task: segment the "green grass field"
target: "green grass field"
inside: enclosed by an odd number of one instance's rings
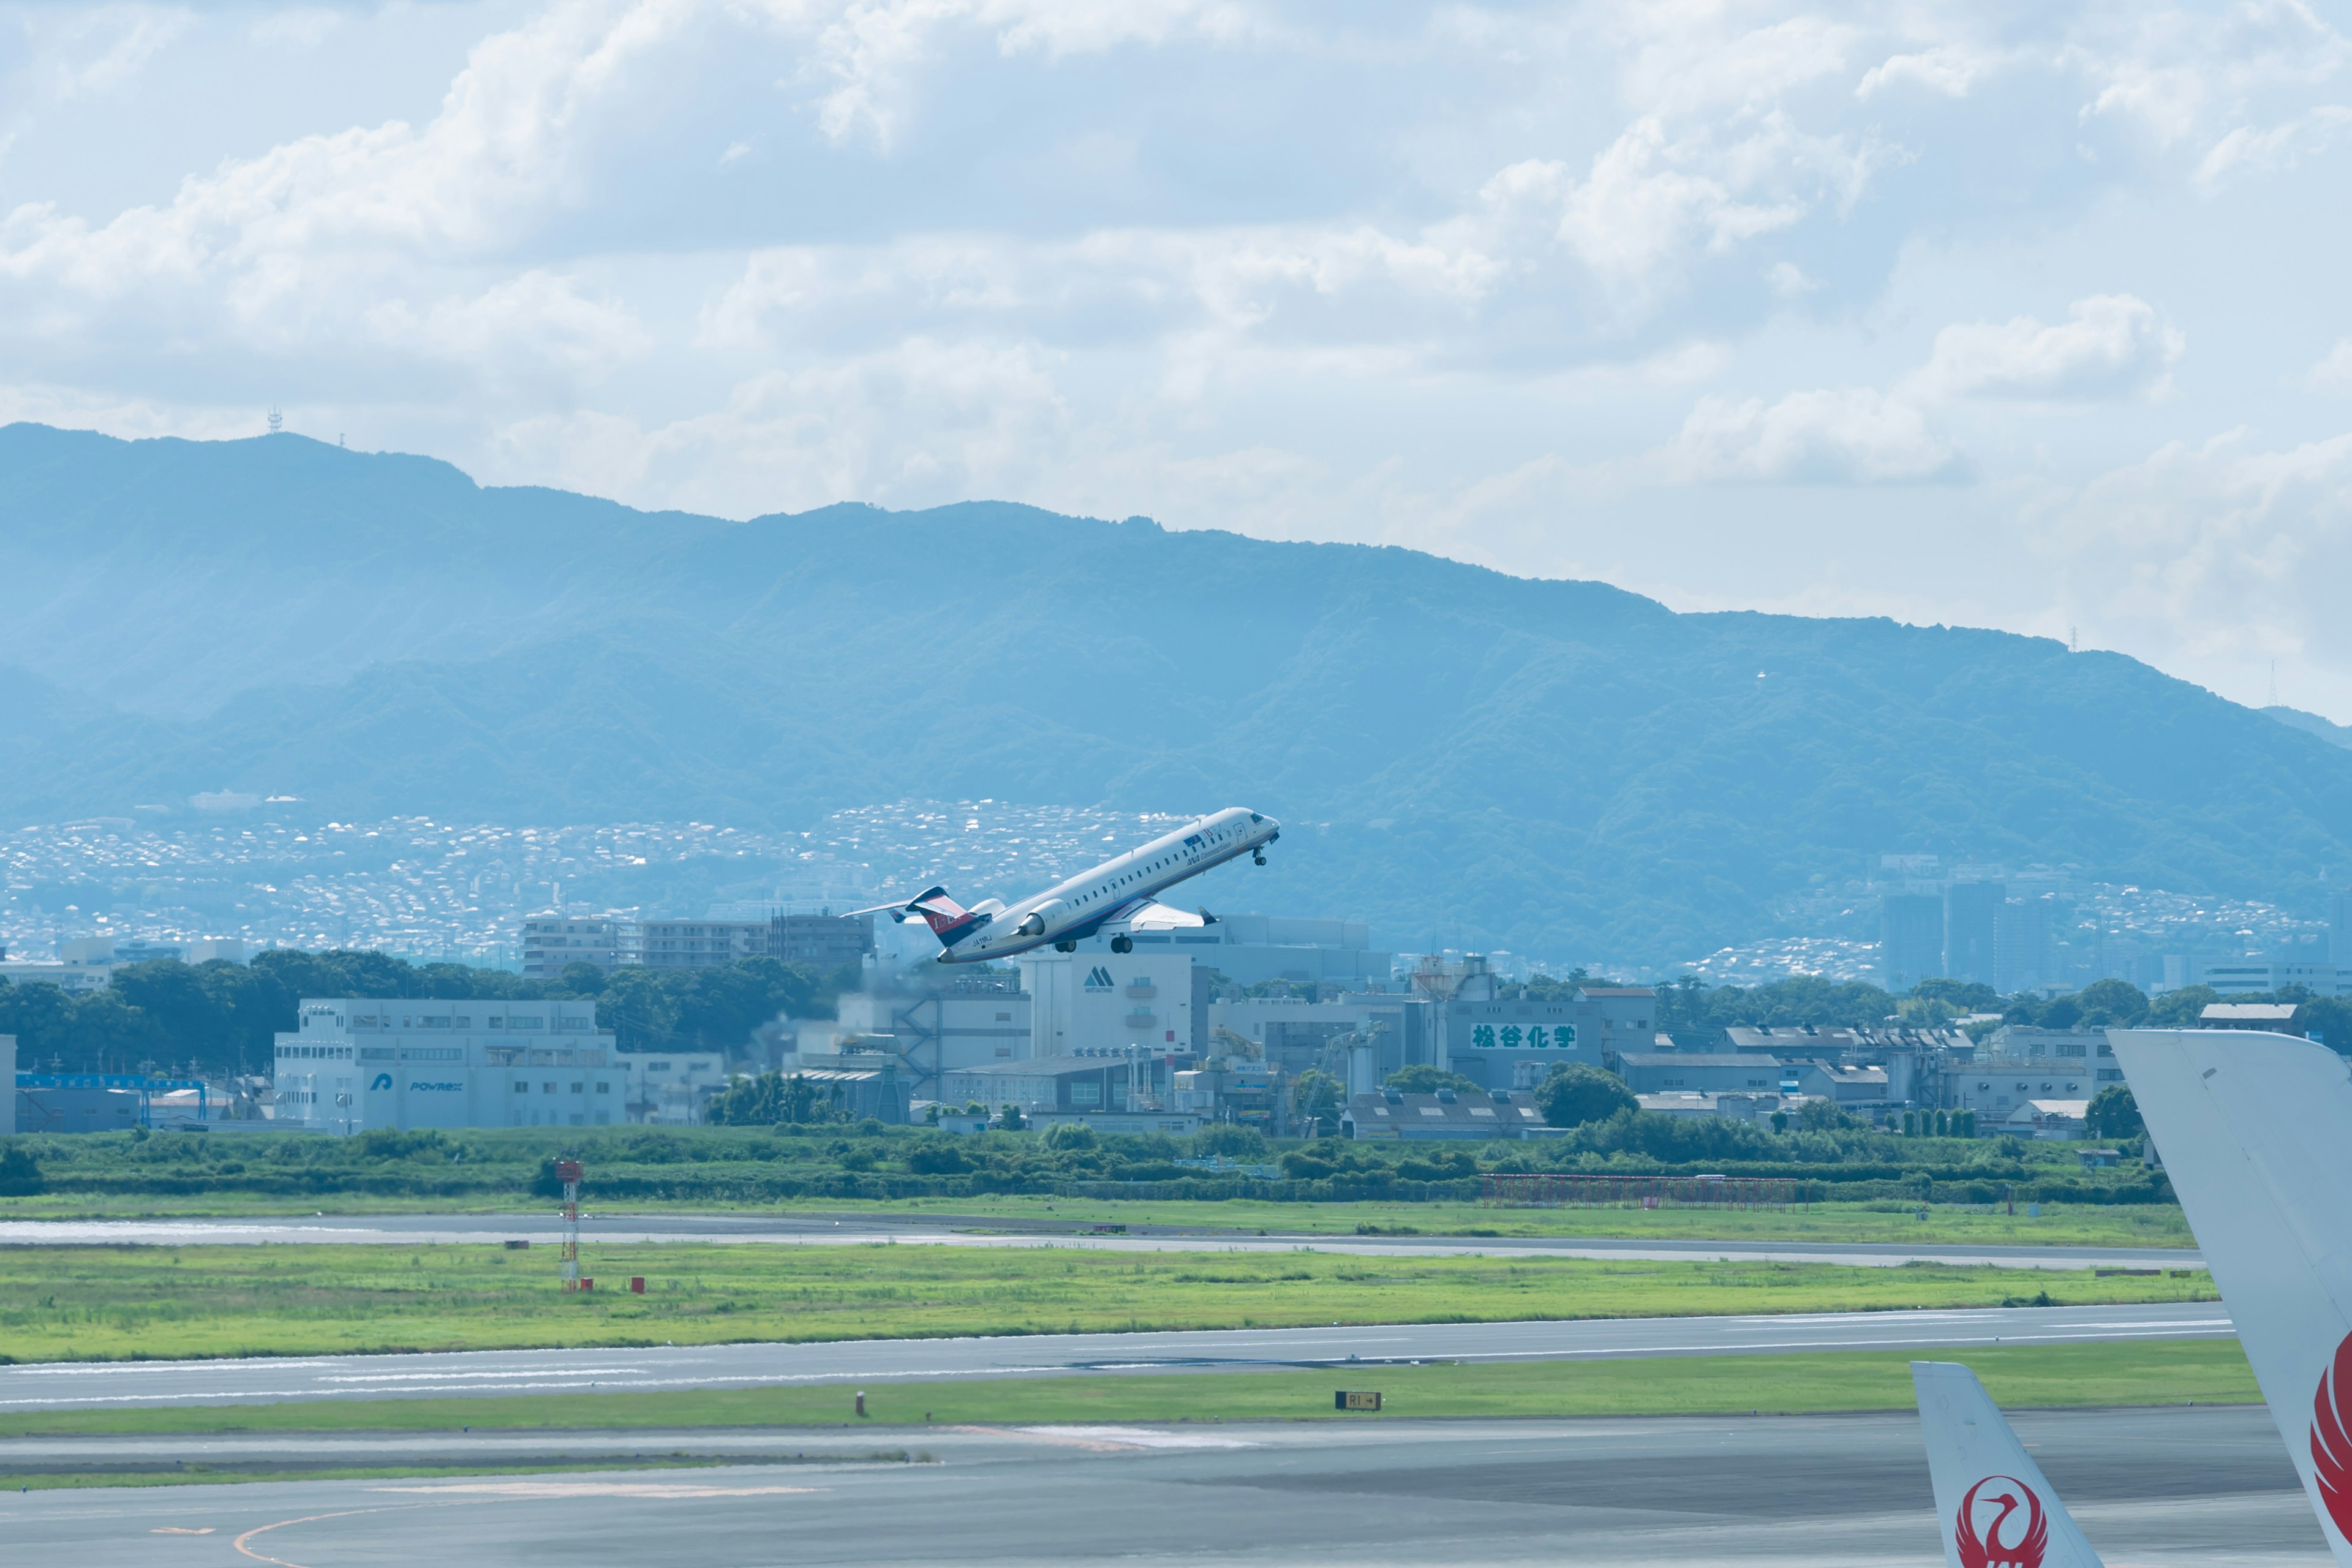
[[[1910,1207],[1892,1202],[1820,1204],[1785,1210],[1666,1209],[1513,1209],[1463,1203],[1317,1203],[1141,1201],[1019,1196],[800,1202],[771,1205],[715,1205],[596,1200],[584,1205],[593,1213],[856,1214],[913,1220],[933,1215],[999,1220],[1012,1227],[1040,1221],[1181,1226],[1281,1235],[1410,1234],[1522,1237],[1668,1237],[1956,1244],[2194,1247],[2195,1242],[2179,1208],[2172,1205],[2045,1205],[2040,1217],[1953,1205],[1934,1205],[1925,1222]],[[0,1199],[0,1219],[128,1219],[419,1213],[514,1214],[520,1211],[511,1197],[475,1202],[340,1194],[329,1199],[284,1199],[236,1194],[58,1194]]]
[[[1684,1261],[1356,1257],[1309,1252],[1124,1254],[1071,1248],[982,1248],[910,1246],[784,1247],[666,1244],[587,1247],[583,1266],[600,1289],[575,1295],[559,1290],[555,1252],[471,1245],[12,1248],[0,1287],[0,1342],[16,1361],[40,1361],[1123,1331],[1783,1312],[2215,1300],[2210,1275],[2189,1271],[2149,1277],[1915,1264],[1895,1268]],[[646,1295],[627,1292],[630,1275],[646,1279]]]
[[[1472,1417],[1606,1417],[1908,1409],[1913,1402],[1908,1355],[1883,1351],[1802,1354],[1371,1367],[1347,1373],[1283,1371],[877,1384],[866,1389],[868,1418],[853,1416],[854,1388],[794,1386],[695,1392],[168,1407],[46,1415],[0,1414],[0,1436],[297,1431],[599,1430],[783,1427],[877,1429],[944,1426]],[[2235,1341],[2143,1341],[1950,1352],[1977,1371],[1999,1404],[2012,1408],[2259,1402],[2259,1390]],[[1335,1415],[1332,1394],[1341,1386],[1381,1391],[1381,1415]]]

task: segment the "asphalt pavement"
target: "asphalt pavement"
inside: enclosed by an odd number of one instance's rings
[[[1034,1563],[1404,1565],[1850,1563],[1927,1568],[1941,1562],[1916,1417],[1883,1415],[1570,1421],[1339,1422],[1160,1427],[1051,1427],[873,1434],[908,1447],[905,1461],[863,1457],[841,1435],[562,1434],[571,1455],[683,1452],[731,1461],[720,1468],[0,1493],[0,1534],[13,1561],[111,1568],[172,1563],[196,1568],[350,1568],[391,1563],[830,1568]],[[2268,1414],[2259,1405],[2018,1414],[2014,1425],[2108,1563],[2322,1568],[2329,1555]],[[404,1435],[371,1444],[381,1464],[515,1462],[556,1457],[541,1436],[480,1458],[458,1440]],[[0,1443],[0,1470],[36,1456]],[[270,1439],[254,1438],[239,1453],[266,1460]],[[42,1461],[76,1458],[49,1439]]]
[[[1100,1373],[1202,1373],[1422,1362],[1557,1361],[1854,1350],[1948,1351],[1978,1346],[2232,1337],[2232,1326],[2218,1302],[2108,1307],[2066,1307],[1160,1332],[551,1350],[0,1366],[0,1411],[48,1411],[211,1404],[663,1390]]]
[[[1454,1256],[1811,1262],[1883,1268],[1921,1262],[2070,1270],[2095,1268],[2202,1268],[2203,1258],[2193,1249],[1614,1237],[1353,1237],[1300,1234],[1257,1235],[1196,1227],[1134,1227],[1127,1234],[1101,1234],[1085,1222],[1055,1224],[973,1216],[840,1215],[804,1212],[770,1215],[587,1215],[582,1221],[583,1244],[633,1245],[677,1242],[737,1245],[922,1245],[977,1247],[1066,1247],[1118,1252],[1225,1251],[1285,1252],[1301,1249],[1368,1257]],[[435,1214],[80,1221],[0,1221],[0,1246],[79,1245],[488,1244],[514,1240],[554,1242],[561,1221],[552,1211],[512,1215]]]

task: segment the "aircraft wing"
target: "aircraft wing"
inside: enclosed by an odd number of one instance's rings
[[[913,915],[936,913],[947,918],[960,917],[966,912],[947,899],[945,888],[935,886],[908,900],[845,912],[840,918],[853,918],[865,915],[887,913],[894,921],[902,923]]]
[[[1098,929],[1101,932],[1114,934],[1202,928],[1218,921],[1204,910],[1193,914],[1144,897],[1129,900],[1108,912]]]

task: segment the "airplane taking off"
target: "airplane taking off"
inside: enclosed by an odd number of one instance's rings
[[[1074,952],[1081,940],[1108,931],[1113,952],[1131,952],[1133,931],[1202,927],[1215,921],[1204,909],[1193,915],[1155,901],[1157,895],[1176,884],[1246,854],[1263,867],[1265,848],[1280,837],[1277,821],[1245,808],[1231,807],[1185,825],[1149,843],[1009,906],[991,898],[967,910],[950,899],[943,886],[933,886],[907,902],[853,911],[857,914],[887,913],[895,922],[920,916],[942,943],[939,963],[960,963],[1005,959],[1051,942],[1058,952]]]
[[[2100,1560],[1970,1369],[1958,1363],[1911,1363],[1947,1568],[2103,1568]]]
[[[2110,1030],[2107,1037],[2217,1286],[2337,1564],[2352,1568],[2352,1216],[2344,1205],[2352,1184],[2352,1064],[2322,1044],[2281,1034],[2217,1030]]]

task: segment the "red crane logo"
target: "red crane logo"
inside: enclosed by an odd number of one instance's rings
[[[1961,1568],[2041,1568],[2048,1547],[2049,1523],[2033,1489],[2014,1478],[1996,1475],[1984,1478],[1969,1489],[1959,1507],[1955,1523],[1957,1552]]]
[[[2352,1335],[2348,1335],[2338,1346],[2315,1391],[2310,1443],[2317,1484],[2328,1516],[2340,1534],[2352,1539],[2352,1435],[2347,1435],[2346,1414],[2339,1404],[2347,1379],[2352,1379]]]

